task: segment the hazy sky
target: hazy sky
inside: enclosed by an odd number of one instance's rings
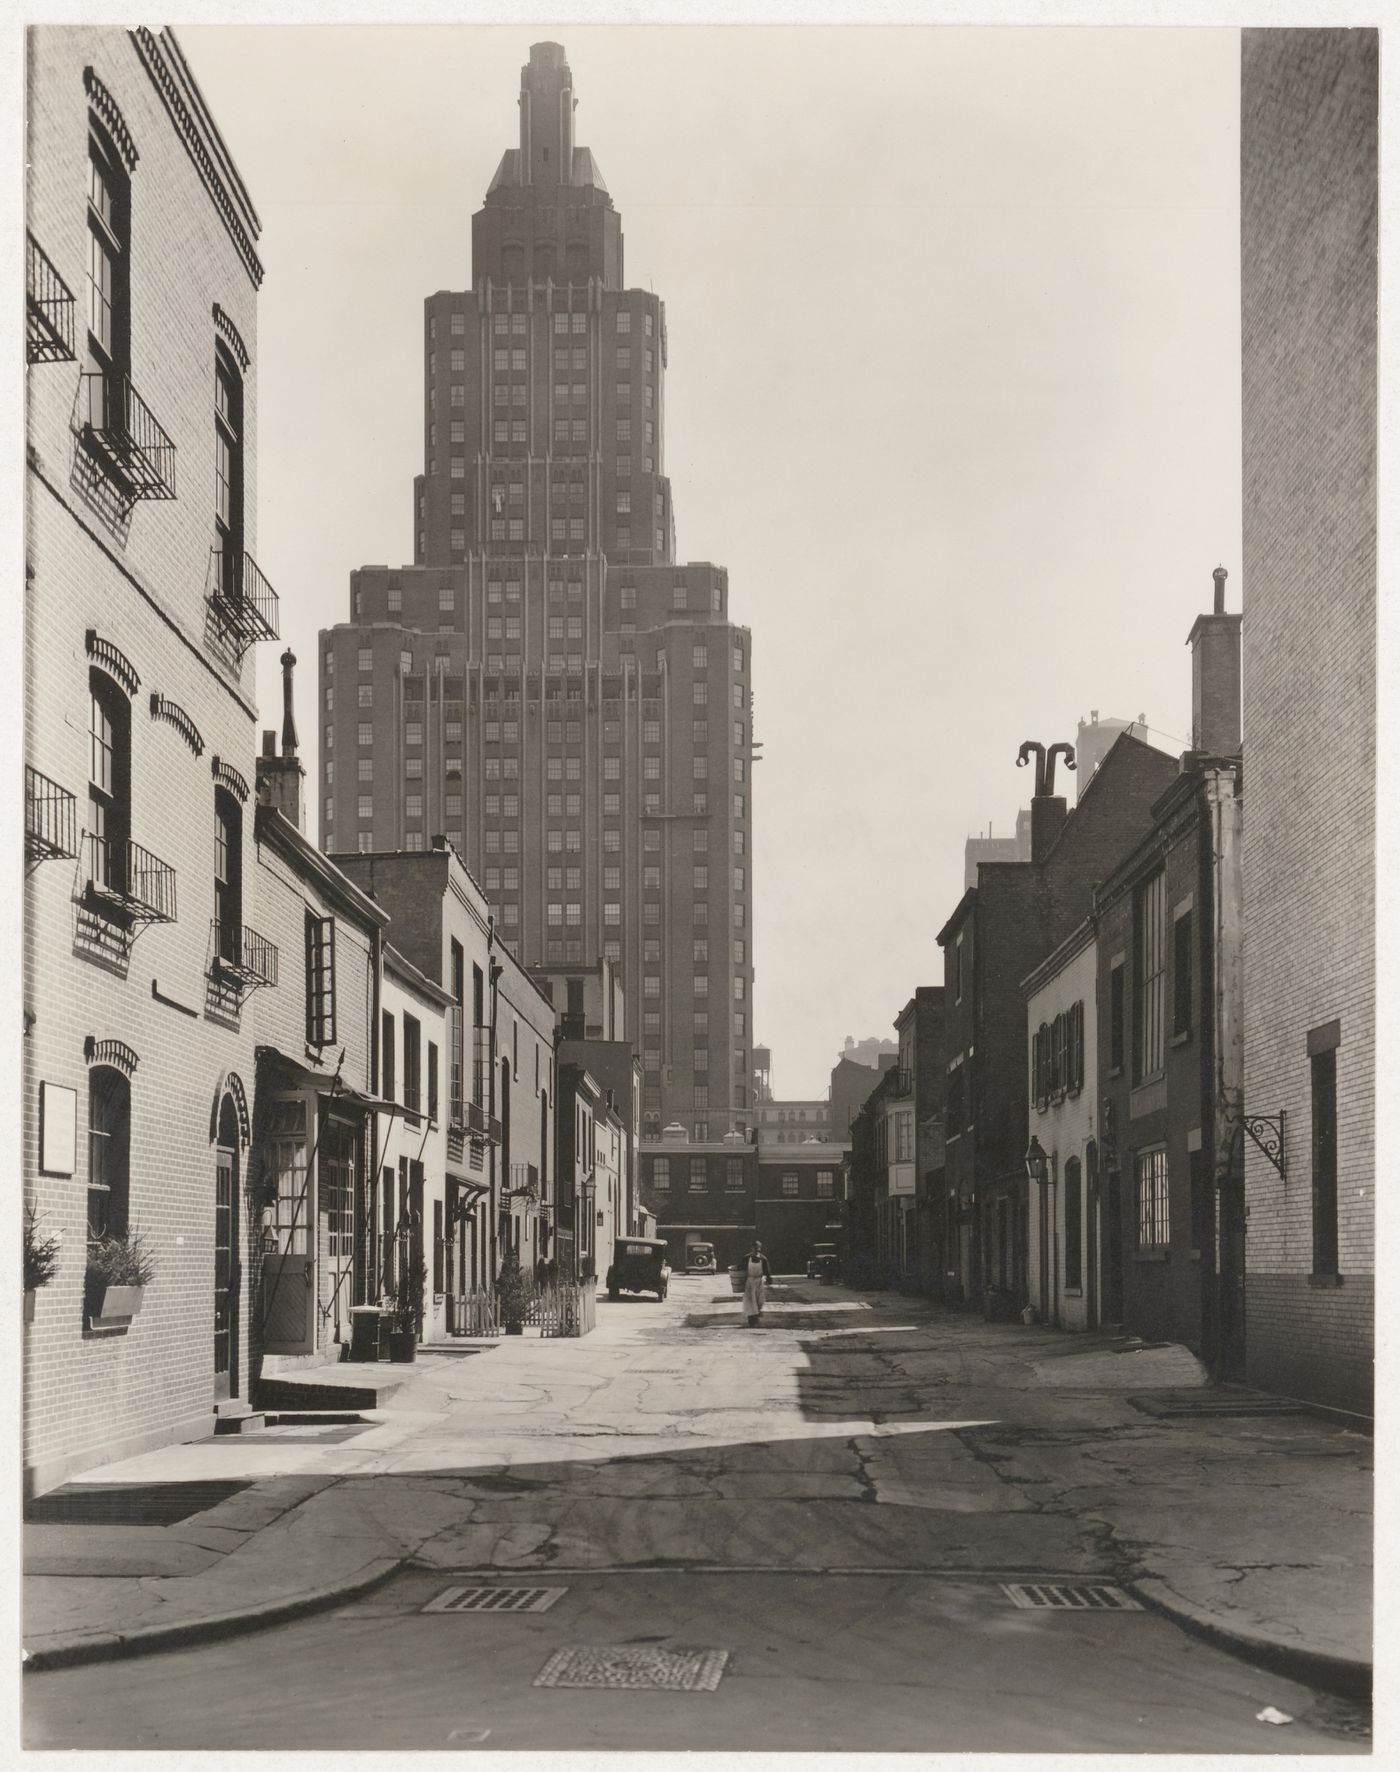
[[[766,748],[754,782],[756,1037],[772,1045],[779,1094],[821,1094],[845,1034],[884,1033],[917,984],[942,982],[936,933],[961,894],[964,838],[991,823],[1005,835],[1031,786],[1014,759],[1022,739],[1073,739],[1079,716],[1144,714],[1170,750],[1189,738],[1189,629],[1223,563],[1239,608],[1238,34],[1227,29],[181,27],[179,36],[264,221],[257,350],[259,561],[282,595],[283,633],[300,658],[298,711],[309,766],[316,764],[315,630],[347,616],[350,569],[411,559],[411,478],[421,464],[423,296],[470,285],[470,218],[516,129],[519,71],[533,40],[564,41],[577,85],[576,141],[592,148],[624,223],[627,281],[663,295],[668,318],[667,445],[680,556],[728,566],[732,617],[753,630],[756,735]],[[263,715],[275,723],[278,647],[259,662]]]

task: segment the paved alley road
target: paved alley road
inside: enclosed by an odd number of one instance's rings
[[[178,1449],[185,1475],[301,1484],[286,1517],[284,1555],[314,1558],[327,1534],[355,1534],[390,1545],[410,1566],[359,1601],[293,1624],[163,1655],[31,1674],[24,1683],[29,1747],[322,1748],[1344,1751],[1368,1745],[1355,1711],[1194,1639],[1151,1610],[1118,1613],[1018,1610],[1003,1583],[1113,1583],[1189,1565],[1213,1505],[1197,1427],[1183,1426],[1176,1468],[1161,1428],[1128,1394],[1195,1383],[1189,1358],[1176,1348],[1139,1351],[1127,1381],[1122,1358],[1082,1339],[994,1328],[902,1300],[803,1284],[780,1286],[760,1328],[746,1331],[724,1280],[680,1277],[667,1300],[599,1304],[599,1329],[581,1342],[502,1341],[479,1352],[426,1355],[394,1407],[342,1439],[302,1427]],[[1239,1456],[1220,1455],[1220,1484],[1265,1483],[1271,1448],[1315,1434],[1317,1459],[1328,1459],[1331,1429],[1267,1419]],[[658,1691],[599,1685],[602,1650],[708,1671],[714,1690]],[[486,1586],[562,1590],[541,1612],[423,1612],[445,1589]],[[537,1685],[568,1650],[590,1686]],[[1246,1544],[1234,1584],[1265,1579],[1269,1563]],[[1292,1720],[1277,1727],[1256,1719],[1267,1705]]]

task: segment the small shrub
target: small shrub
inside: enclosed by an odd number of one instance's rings
[[[41,1236],[39,1232],[39,1215],[32,1205],[26,1208],[24,1227],[24,1290],[31,1291],[47,1285],[53,1278],[57,1270],[61,1245],[60,1238]]]
[[[427,1278],[426,1266],[420,1258],[416,1263],[410,1259],[405,1259],[403,1272],[394,1295],[394,1329],[398,1334],[420,1334]]]
[[[122,1235],[113,1235],[88,1241],[86,1278],[89,1287],[98,1291],[110,1287],[145,1287],[155,1275],[155,1265],[142,1233],[134,1230]]]
[[[527,1313],[527,1298],[524,1278],[513,1243],[507,1243],[498,1281],[498,1296],[503,1322],[508,1326],[523,1326]]]

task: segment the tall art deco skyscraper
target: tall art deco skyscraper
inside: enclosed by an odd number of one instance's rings
[[[664,448],[665,305],[652,293],[624,286],[622,224],[591,152],[575,144],[573,80],[562,47],[535,44],[521,78],[519,147],[507,150],[473,223],[473,287],[425,301],[424,472],[414,482],[416,552],[411,568],[364,567],[351,575],[351,621],[322,632],[319,657],[323,736],[322,845],[327,851],[421,849],[441,832],[462,852],[493,905],[502,934],[525,964],[565,971],[611,958],[625,980],[628,1028],[644,1056],[643,1131],[680,1121],[694,1137],[716,1138],[751,1119],[751,636],[729,620],[727,572],[707,563],[677,563]]]

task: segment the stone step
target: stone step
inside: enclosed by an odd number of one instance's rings
[[[247,1403],[241,1403],[233,1407],[216,1405],[215,1418],[215,1435],[219,1436],[248,1433],[261,1428],[265,1423],[265,1415],[261,1410],[253,1410]]]
[[[290,1372],[259,1380],[253,1389],[257,1407],[263,1411],[355,1411],[378,1409],[412,1374],[382,1372],[373,1365],[356,1365],[353,1379],[333,1380],[328,1375],[344,1368],[309,1369],[303,1374]]]

